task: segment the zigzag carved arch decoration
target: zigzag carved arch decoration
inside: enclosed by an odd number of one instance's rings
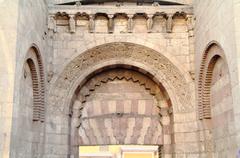
[[[162,124],[161,119],[163,117],[170,117],[171,113],[171,102],[163,87],[157,83],[153,81],[151,77],[141,72],[131,69],[123,68],[121,65],[114,68],[107,68],[102,71],[95,74],[85,82],[85,84],[76,91],[76,99],[73,104],[73,110],[71,115],[72,121],[72,130],[76,134],[72,140],[72,143],[75,145],[85,144],[86,145],[94,145],[97,141],[100,136],[102,141],[103,139],[102,145],[107,144],[114,144],[118,142],[122,142],[122,144],[130,143],[139,143],[138,139],[143,137],[144,142],[148,144],[154,144],[163,143],[163,139],[162,135],[164,129],[171,125]],[[132,114],[128,112],[119,112],[117,111],[106,114],[101,112],[90,116],[86,113],[82,114],[87,105],[84,103],[90,101],[95,97],[86,99],[96,92],[100,87],[109,82],[118,80],[124,80],[133,84],[134,84],[142,90],[149,96],[153,96],[154,100],[156,99],[157,103],[151,104],[156,108],[152,109],[151,114],[147,113],[137,115],[136,113]],[[122,120],[123,119],[131,119],[135,120],[137,117],[137,122],[142,123],[138,125],[134,124],[133,129],[137,127],[140,129],[146,128],[148,132],[142,135],[139,133],[130,133],[130,135],[127,134],[126,128],[123,128],[121,131],[126,134],[122,135],[117,135],[113,138],[111,134],[107,135],[105,132],[110,130],[110,133],[120,129],[110,123],[105,126],[100,123],[105,119],[109,120],[108,116],[109,118]],[[141,122],[142,116],[147,117],[149,124],[145,125]],[[94,122],[101,126],[91,126],[91,122]],[[156,113],[152,112],[155,111]]]
[[[111,66],[119,64],[123,64],[138,67],[140,71],[144,69],[152,75],[154,76],[154,81],[161,82],[163,86],[167,91],[172,100],[173,99],[176,104],[175,111],[188,112],[193,110],[191,95],[189,86],[190,84],[187,80],[186,75],[181,71],[162,54],[150,48],[140,45],[132,43],[124,42],[113,42],[97,46],[81,54],[68,64],[55,82],[51,88],[50,92],[49,101],[49,113],[58,114],[69,114],[71,110],[70,107],[73,95],[77,87],[83,83],[91,73],[106,66]]]
[[[127,70],[127,69],[122,71],[122,69],[118,69],[120,70],[115,70],[114,73],[107,72],[103,72],[104,74],[105,75],[96,76],[88,81],[83,87],[81,87],[80,93],[82,97],[81,100],[82,103],[86,102],[87,98],[88,97],[94,92],[96,88],[102,86],[100,85],[105,84],[111,81],[118,80],[122,80],[131,81],[135,83],[137,83],[141,86],[145,86],[144,87],[150,94],[154,96],[160,91],[158,86],[155,85],[157,84],[153,82],[150,78],[144,77],[140,74],[137,72]]]

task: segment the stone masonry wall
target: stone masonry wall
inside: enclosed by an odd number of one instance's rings
[[[111,33],[107,32],[108,27],[107,18],[94,17],[98,20],[95,21],[94,32],[89,29],[91,20],[87,19],[82,19],[69,7],[60,6],[59,8],[55,7],[50,9],[49,21],[51,22],[49,26],[49,40],[48,44],[52,48],[53,52],[51,59],[51,69],[48,75],[48,81],[53,85],[68,64],[72,62],[77,57],[86,51],[98,46],[114,42],[127,42],[146,46],[146,47],[158,50],[164,55],[168,56],[170,61],[176,61],[183,69],[184,75],[192,75],[193,69],[192,65],[194,61],[192,35],[191,33],[192,29],[185,16],[180,14],[173,17],[173,25],[166,28],[166,17],[160,19],[153,22],[153,31],[149,33],[144,23],[148,24],[147,18],[141,14],[140,18],[136,16],[133,16],[134,25],[133,26],[133,33],[129,32],[125,30],[121,31],[118,30],[120,25],[115,17],[113,22],[118,24]],[[175,155],[180,156],[189,155],[194,156],[198,156],[198,144],[196,135],[197,125],[195,121],[195,112],[178,114],[173,116],[175,121],[174,125],[175,133],[174,143],[176,143]],[[64,118],[64,124],[58,121],[62,119],[59,118],[54,120],[60,124],[56,125],[56,140],[49,141],[49,146],[48,153],[52,156],[57,154],[57,148],[53,145],[58,141],[60,141],[60,133],[68,134],[65,128],[66,121]],[[61,154],[64,155],[67,149],[66,138],[65,142],[58,146],[58,148],[63,148]],[[121,18],[121,24],[123,28],[127,29],[128,18]],[[48,125],[47,130],[52,132],[55,128]],[[146,12],[149,8],[145,8],[139,12]],[[194,93],[194,87],[191,86],[191,92]],[[128,9],[124,8],[127,12],[132,10]],[[108,10],[114,10],[115,6]],[[68,75],[72,75],[70,71]],[[90,18],[93,15],[89,14]],[[76,20],[75,23],[72,21]],[[190,86],[192,79],[189,84]]]
[[[17,28],[18,8],[19,8],[18,4],[18,0],[0,0],[0,13],[1,17],[0,26],[0,55],[1,53],[0,62],[0,118],[0,158],[8,158],[10,150],[11,128],[13,114],[12,112],[13,104],[14,81],[15,71],[15,55],[17,35]]]
[[[46,67],[47,52],[48,50],[46,43],[47,21],[47,5],[45,0],[21,0],[17,5],[19,6],[17,23],[16,28],[17,32],[16,41],[16,48],[15,48],[16,59],[14,62],[16,66],[15,75],[15,82],[13,83],[15,88],[14,91],[13,117],[12,129],[10,158],[29,158],[33,157],[32,152],[32,148],[38,148],[31,143],[36,139],[38,138],[33,138],[35,132],[37,132],[35,125],[33,122],[33,94],[31,89],[32,87],[26,85],[31,85],[32,79],[31,74],[23,67],[26,67],[26,61],[27,55],[31,47],[34,46],[37,50],[41,57],[43,62],[43,67],[47,68]],[[27,76],[28,80],[24,79],[24,75]],[[42,148],[38,150],[43,154]],[[41,132],[41,137],[45,136]]]
[[[207,47],[212,43],[216,44],[223,49],[223,59],[226,64],[228,68],[229,76],[230,81],[224,80],[219,81],[218,86],[214,85],[211,91],[213,94],[210,102],[213,102],[212,109],[212,114],[215,118],[213,120],[214,124],[222,119],[221,117],[216,117],[220,112],[217,106],[213,106],[215,104],[220,104],[223,106],[231,106],[231,102],[221,103],[222,101],[220,101],[223,96],[221,89],[228,84],[230,86],[224,90],[227,94],[228,89],[232,94],[232,106],[234,111],[239,111],[239,92],[238,61],[237,55],[238,56],[236,44],[236,30],[238,30],[238,27],[236,27],[236,15],[235,11],[237,6],[235,1],[215,0],[206,1],[196,0],[194,4],[194,11],[196,19],[195,28],[195,54],[196,82],[196,86],[199,82],[199,78],[201,63],[203,60],[203,54],[207,52]],[[224,136],[229,136],[228,143],[225,141],[220,141],[218,136],[222,135],[224,133],[219,133],[216,131],[212,133],[215,135],[216,140],[215,149],[219,151],[222,149],[222,151],[214,154],[220,156],[224,156],[224,150],[228,150],[228,157],[235,157],[237,154],[236,139],[237,141],[236,133],[239,126],[236,115],[232,118],[229,118],[224,121],[231,120],[229,126],[229,130],[225,129],[224,131],[231,132],[227,134],[225,132]],[[225,101],[228,100],[228,95],[224,96]],[[200,131],[203,124],[199,123]],[[228,115],[227,110],[224,114]],[[223,107],[220,108],[224,111],[225,111]],[[213,82],[217,81],[214,78]],[[238,142],[238,148],[239,146],[239,140]],[[200,138],[201,140],[201,133]],[[229,148],[227,147],[232,146]]]
[[[222,158],[229,157],[235,157],[237,153],[234,153],[236,149],[236,141],[234,135],[234,115],[232,103],[232,93],[231,84],[229,76],[228,68],[226,64],[223,59],[218,59],[214,67],[212,76],[211,93],[211,104],[210,104],[212,112],[212,118],[211,131],[213,143],[213,149],[214,157]]]
[[[240,24],[240,16],[239,12],[240,8],[240,2],[239,0],[235,0],[233,1],[234,9],[234,15],[235,31],[236,45],[237,51],[236,49],[237,56],[236,63],[237,61],[238,72],[236,72],[238,76],[238,80],[239,81],[240,79],[239,73],[240,67],[240,35],[240,28],[239,30]],[[234,110],[235,120],[240,120],[240,112],[239,103],[239,99],[238,99],[238,103],[234,104]],[[237,139],[238,147],[240,147],[240,124],[238,123],[237,122],[235,128],[236,126]],[[240,82],[237,82],[236,88],[234,89],[234,93],[237,93],[232,95],[238,95],[240,90],[239,83]],[[240,156],[240,152],[238,148],[238,152]],[[240,97],[238,96],[235,97],[238,98]]]
[[[210,101],[212,109],[212,120],[206,121],[210,128],[209,129],[215,156],[220,157],[235,157],[239,149],[240,143],[240,126],[238,122],[240,118],[239,59],[239,31],[240,21],[239,14],[240,0],[194,0],[194,15],[196,19],[195,27],[193,26],[194,22],[192,18],[192,8],[188,6],[169,7],[165,8],[161,6],[149,6],[150,9],[143,6],[136,8],[116,8],[112,7],[104,8],[106,12],[114,11],[114,15],[107,13],[93,14],[96,10],[95,6],[85,8],[85,12],[80,12],[74,7],[47,7],[47,3],[61,3],[69,0],[0,0],[0,13],[1,17],[0,28],[0,48],[1,52],[0,67],[0,158],[32,158],[32,143],[34,134],[32,122],[33,88],[30,68],[26,64],[26,54],[31,46],[35,46],[41,55],[46,78],[45,82],[46,92],[55,82],[68,64],[85,51],[103,44],[115,42],[127,42],[142,45],[157,50],[181,67],[181,71],[195,79],[196,87],[198,83],[202,59],[203,55],[210,43],[214,42],[223,49],[224,57],[219,59],[214,66],[212,80]],[[175,151],[177,156],[198,157],[200,152],[200,156],[205,157],[204,146],[201,142],[205,123],[198,121],[198,127],[195,118],[195,112],[174,115],[174,128],[175,134],[173,140],[177,145]],[[51,149],[46,149],[47,153],[45,157],[50,156],[60,157],[69,154],[65,146],[69,135],[52,138],[50,133],[45,140],[44,132],[36,132],[42,136],[42,141],[46,140],[53,143]],[[192,83],[188,79],[191,93],[196,92]],[[192,0],[175,0],[181,3],[190,4]],[[122,9],[128,14],[115,14],[115,12]],[[64,139],[62,150],[53,145],[61,145]],[[45,151],[41,148],[38,156],[42,156]],[[199,140],[195,133],[199,128]],[[45,131],[51,131],[54,127],[50,127]],[[149,12],[156,10],[155,14],[149,14]],[[56,129],[62,132],[67,129]],[[159,8],[165,10],[159,13]],[[46,101],[46,106],[51,104]],[[193,36],[193,27],[195,31]],[[195,37],[195,43],[192,42]]]
[[[141,14],[141,16],[137,15],[131,15],[133,19],[132,32],[134,33],[128,33],[128,18],[126,15],[114,15],[113,17],[114,28],[112,33],[108,33],[109,18],[106,18],[106,15],[102,15],[96,14],[93,25],[94,33],[90,33],[89,27],[92,27],[90,23],[88,15],[84,16],[61,14],[62,11],[71,11],[71,7],[60,7],[59,9],[56,7],[51,9],[49,28],[52,30],[49,33],[50,36],[49,45],[52,49],[53,53],[51,59],[51,73],[49,76],[49,80],[53,77],[54,80],[58,75],[70,61],[80,54],[84,51],[98,45],[113,42],[123,42],[138,43],[144,45],[152,47],[158,48],[171,55],[173,60],[177,60],[179,64],[183,66],[186,71],[191,74],[193,73],[192,65],[194,60],[193,49],[192,50],[193,44],[191,36],[191,28],[189,31],[189,24],[186,17],[175,15],[173,18],[172,28],[169,28],[171,33],[167,33],[166,20],[163,15],[155,16],[153,18],[151,33],[148,33],[149,29],[147,25],[148,21],[146,17]],[[75,21],[70,24],[69,16],[73,17]],[[149,8],[143,8],[140,13],[144,12]],[[53,12],[58,12],[59,10],[60,15],[53,14]],[[110,7],[110,11],[114,9],[114,7]]]

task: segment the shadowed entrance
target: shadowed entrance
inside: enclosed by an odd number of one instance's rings
[[[134,70],[118,67],[99,72],[86,81],[86,83],[76,91],[73,105],[72,116],[72,144],[74,147],[74,154],[76,158],[79,154],[78,146],[83,145],[110,145],[108,144],[117,145],[125,144],[133,145],[137,144],[142,145],[158,145],[171,144],[171,117],[170,119],[171,111],[171,105],[164,89],[154,82],[148,76]],[[164,135],[166,139],[164,141]]]
[[[185,140],[181,141],[175,141],[176,132],[179,134],[185,134],[185,129],[188,128],[195,131],[195,123],[188,123],[193,121],[195,116],[192,104],[192,98],[189,85],[189,76],[182,72],[162,54],[151,49],[140,45],[129,43],[109,43],[92,48],[77,57],[69,63],[54,84],[50,92],[48,114],[49,124],[47,130],[51,136],[54,131],[54,136],[59,139],[66,138],[61,146],[54,144],[54,151],[62,149],[60,155],[69,155],[72,157],[78,157],[78,148],[82,145],[113,145],[117,144],[152,145],[163,145],[163,157],[170,157],[173,155],[180,155],[188,148],[185,144]],[[136,86],[140,86],[139,94],[143,91],[141,97],[152,97],[153,104],[146,104],[146,100],[130,98],[130,107],[131,111],[127,113],[122,107],[127,106],[121,100],[128,100],[122,96],[136,96],[131,93],[123,90]],[[114,85],[118,88],[125,84],[131,84],[118,92],[131,94],[129,95],[121,95],[111,96],[115,93],[110,85]],[[148,107],[156,107],[152,113],[147,113]],[[174,120],[173,115],[180,118],[185,117],[179,122]],[[102,111],[102,107],[108,105],[108,112]],[[104,98],[105,96],[108,104],[102,103],[103,100],[98,98]],[[184,127],[184,131],[179,128],[172,128],[173,124],[177,127]],[[177,146],[185,149],[176,152]],[[48,148],[53,148],[52,144],[48,144]],[[160,133],[152,129],[160,129]],[[103,87],[103,92],[109,92],[105,94],[100,91]],[[110,99],[106,96],[110,96],[114,99]],[[133,134],[129,135],[130,130]],[[128,72],[131,74],[129,77]],[[120,71],[119,69],[125,69]],[[102,121],[99,121],[101,117]]]

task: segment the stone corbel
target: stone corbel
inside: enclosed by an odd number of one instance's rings
[[[113,33],[114,29],[114,24],[113,19],[114,15],[108,15],[109,19],[108,24],[108,31],[109,33]]]
[[[152,6],[157,7],[161,5],[157,2],[153,2],[152,5]]]
[[[153,22],[153,14],[149,14],[151,15],[148,15],[147,24],[148,33],[151,33],[152,32]]]
[[[168,110],[168,114],[171,114],[169,115],[173,114],[173,107],[170,107]]]
[[[75,3],[76,6],[81,6],[82,5],[81,0],[77,1]]]
[[[53,30],[54,33],[58,32],[57,31],[56,22],[55,15],[50,15],[48,18],[48,28],[49,30]]]
[[[173,23],[173,14],[168,14],[167,17],[167,21],[166,26],[167,24],[166,29],[167,27],[167,33],[172,33]]]
[[[95,15],[94,14],[90,14],[89,17],[89,31],[90,33],[94,33],[95,31],[95,20],[94,22]]]
[[[187,15],[186,18],[188,30],[192,30],[193,28],[193,15]]]
[[[74,18],[76,16],[72,15],[69,15],[70,19],[69,17],[69,25],[70,33],[75,33],[76,29],[76,22]]]
[[[194,24],[194,20],[193,15],[187,15],[186,18],[187,26],[189,34],[189,36],[193,36]]]
[[[129,33],[132,33],[133,29],[133,17],[134,15],[133,14],[129,14],[128,17],[128,27],[127,28]]]

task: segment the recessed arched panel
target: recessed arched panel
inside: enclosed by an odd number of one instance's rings
[[[84,32],[88,32],[89,26],[89,16],[86,14],[81,13],[83,14],[81,14],[80,13],[76,14],[76,18],[75,16],[76,22],[76,26],[79,26],[76,28]]]
[[[184,13],[177,13],[175,14],[173,19],[174,23],[172,30],[174,32],[185,32],[187,31],[187,27],[186,16]]]
[[[37,71],[33,61],[30,58],[29,60],[28,58],[27,63],[30,69],[31,73],[32,84],[33,94],[33,112],[32,117],[33,121],[39,121],[41,116],[40,117],[41,113],[41,90],[40,90],[41,88],[39,82],[39,75]]]
[[[174,113],[181,115],[194,112],[193,106],[191,104],[191,95],[189,85],[181,71],[162,54],[154,50],[138,44],[123,42],[115,42],[97,46],[82,53],[67,65],[56,81],[52,86],[49,95],[49,100],[48,119],[52,124],[61,126],[63,130],[67,130],[67,135],[71,137],[71,140],[64,143],[71,142],[71,146],[65,150],[70,150],[71,154],[77,155],[79,142],[83,142],[85,143],[102,141],[97,139],[102,132],[97,132],[97,133],[90,132],[94,139],[90,140],[90,138],[85,140],[73,139],[79,136],[79,132],[85,137],[83,138],[90,137],[84,131],[85,128],[80,129],[82,119],[80,119],[84,108],[83,104],[87,103],[91,99],[99,92],[99,84],[102,85],[102,80],[106,85],[112,83],[127,82],[134,85],[132,87],[144,84],[144,86],[139,86],[148,92],[148,95],[152,95],[156,93],[154,89],[149,89],[148,82],[132,82],[132,80],[136,81],[140,79],[134,77],[128,81],[128,77],[122,77],[121,75],[111,76],[106,81],[104,78],[100,80],[101,82],[94,82],[99,80],[95,80],[90,84],[85,84],[90,80],[99,74],[106,70],[120,68],[118,67],[136,71],[141,74],[150,78],[160,89],[168,105],[172,107],[168,110],[161,110],[159,115],[163,116],[167,114],[174,115]],[[164,154],[169,156],[173,153],[172,140],[174,133],[171,133],[172,128],[168,126],[163,132],[169,133],[164,136]],[[169,122],[174,122],[173,116],[162,120],[162,126],[169,124]],[[93,121],[90,126],[85,126],[87,129],[91,129],[97,123]],[[134,140],[142,140],[139,142],[144,142],[146,134],[145,136],[138,137]],[[119,137],[118,140],[124,143],[126,138],[123,133],[123,137]],[[97,102],[96,106],[101,107]],[[89,109],[94,109],[89,105]],[[83,96],[79,97],[84,91]],[[97,109],[101,111],[101,108],[95,108]],[[113,100],[113,104],[117,103]],[[123,114],[124,117],[127,114]],[[144,110],[140,112],[143,113]],[[76,130],[78,128],[81,130]]]
[[[128,20],[127,16],[124,14],[116,14],[114,18],[114,32],[117,33],[125,33],[127,32]]]
[[[202,100],[203,108],[202,106],[203,112],[203,117],[207,119],[210,119],[211,117],[211,87],[212,83],[213,73],[215,66],[216,63],[221,57],[217,55],[213,57],[210,62],[207,68],[204,81],[202,96]]]
[[[213,77],[212,75],[215,65],[216,62],[220,59],[226,60],[225,59],[223,52],[223,51],[218,45],[214,44],[211,44],[204,54],[202,60],[198,82],[198,99],[199,115],[199,119],[207,119],[211,118],[211,112],[210,101],[212,78]],[[226,67],[228,67],[227,64]]]
[[[28,158],[37,157],[40,153],[43,148],[44,129],[45,115],[45,94],[44,71],[42,59],[38,49],[34,44],[28,51],[26,55],[25,60],[22,71],[20,83],[19,102],[19,106],[17,112],[16,127],[17,131],[16,134],[19,139],[16,144],[17,148],[15,152],[16,157],[22,157],[22,155]]]
[[[99,13],[95,15],[95,32],[98,33],[107,33],[108,31],[108,18],[106,14]]]
[[[228,66],[225,58],[223,49],[216,44],[211,44],[206,50],[203,56],[198,82],[198,96],[199,116],[202,129],[200,129],[203,136],[204,154],[208,155],[208,157],[217,157],[217,155],[230,155],[230,151],[222,146],[219,142],[221,141],[228,142],[229,138],[231,132],[229,131],[232,127],[231,125],[234,121],[232,91],[229,72]],[[232,143],[233,145],[236,143],[233,139]]]
[[[153,29],[152,27],[153,32],[166,32],[166,18],[163,16],[165,15],[157,14],[153,17]]]
[[[80,145],[119,145],[123,144],[136,145],[157,145],[164,146],[164,142],[168,147],[171,143],[171,102],[164,88],[160,85],[156,83],[146,75],[133,69],[121,67],[124,65],[119,65],[112,68],[110,67],[95,73],[81,86],[76,90],[72,108],[72,119],[71,136],[72,146],[77,149],[74,151],[77,152]]]
[[[45,95],[44,70],[42,61],[41,56],[38,51],[37,48],[33,47],[31,48],[30,48],[28,53],[27,56],[26,62],[30,68],[32,77],[33,89],[33,101],[34,99],[33,106],[33,121],[39,121],[44,122],[45,116]]]
[[[147,19],[145,14],[137,14],[135,15],[133,21],[134,19],[133,26],[133,32],[138,33],[142,33],[147,32]]]

